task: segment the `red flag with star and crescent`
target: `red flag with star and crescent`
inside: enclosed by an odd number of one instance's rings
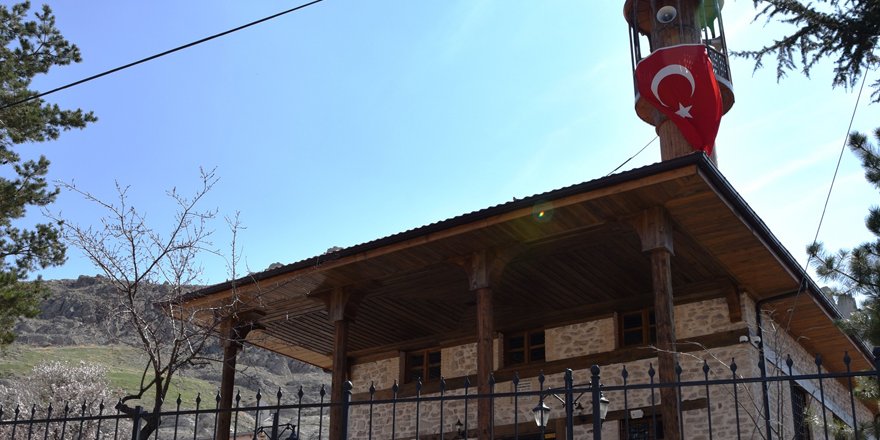
[[[720,123],[722,112],[722,100],[718,84],[705,46],[700,44],[690,44],[660,48],[638,63],[635,74],[640,95],[676,124],[680,131],[693,148],[711,154]]]

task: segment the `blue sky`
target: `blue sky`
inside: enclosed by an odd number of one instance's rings
[[[172,187],[190,193],[197,184],[199,167],[215,168],[221,179],[202,206],[230,215],[238,211],[246,228],[238,236],[244,258],[238,272],[263,270],[273,262],[291,263],[320,253],[332,246],[349,246],[503,202],[606,175],[653,138],[653,127],[641,122],[634,112],[627,30],[620,2],[552,1],[408,0],[359,2],[328,0],[301,11],[50,96],[48,101],[93,110],[101,120],[82,131],[65,133],[59,141],[20,148],[25,156],[44,154],[52,160],[50,178],[71,183],[111,200],[115,181],[130,186],[130,199],[160,231],[169,221],[174,206],[163,194]],[[723,119],[717,141],[720,169],[795,256],[804,262],[803,248],[813,237],[857,95],[831,86],[829,65],[818,66],[809,80],[795,73],[777,84],[773,65],[753,73],[750,60],[731,60],[736,104]],[[295,6],[294,2],[190,1],[121,2],[105,0],[72,2],[50,1],[63,34],[80,47],[85,62],[51,71],[34,84],[45,90]],[[869,205],[877,203],[877,192],[865,183],[857,160],[847,151],[820,237],[831,248],[848,247],[870,237],[862,224]],[[754,49],[781,29],[752,22],[752,0],[730,0],[723,11],[731,50]],[[64,193],[51,209],[78,224],[96,224],[102,212],[75,195]],[[69,278],[99,272],[73,248],[66,265],[40,272],[47,278]],[[880,105],[869,105],[865,94],[853,128],[868,132],[880,124]],[[222,259],[206,257],[204,283],[223,282],[229,275]],[[656,142],[623,170],[660,161]],[[228,253],[228,235],[222,219],[214,224],[216,247]]]

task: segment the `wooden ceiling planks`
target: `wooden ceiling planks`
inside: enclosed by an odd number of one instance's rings
[[[291,344],[285,340],[262,330],[254,330],[249,333],[247,337],[248,343],[252,344],[277,353],[323,368],[328,369],[332,367],[332,362],[331,358],[325,355],[321,355],[311,350]]]
[[[721,264],[716,260],[714,256],[698,245],[698,244],[689,234],[683,233],[678,227],[674,234],[675,251],[671,261],[674,268],[681,267],[687,267],[687,275],[685,279],[679,280],[678,285],[690,284],[702,280],[710,278],[719,274],[726,274],[726,272]]]
[[[267,326],[266,331],[294,345],[298,345],[323,355],[327,355],[333,351],[332,343],[333,337],[333,326],[327,318],[326,313],[311,313],[299,317],[295,320],[279,321]]]
[[[280,320],[286,320],[295,319],[300,316],[310,313],[323,311],[327,308],[323,301],[315,298],[299,295],[301,296],[290,297],[274,302],[262,304],[261,309],[266,311],[266,315],[259,320],[263,323],[267,323]]]
[[[681,199],[670,200],[665,205],[679,228],[701,248],[713,257],[738,283],[760,298],[767,297],[777,293],[795,288],[798,283],[752,229],[721,198],[712,188],[707,187],[705,191],[691,194]]]
[[[829,331],[829,324],[832,319],[810,294],[802,292],[793,297],[789,297],[776,301],[772,301],[762,306],[762,310],[768,310],[777,326],[788,331],[797,337],[797,342],[801,345],[813,356],[824,353],[822,357],[823,368],[833,371],[845,371],[842,348],[853,345],[841,331]],[[773,340],[776,336],[773,332],[771,327],[765,325],[765,336],[770,344],[777,348],[777,354],[783,357],[791,353],[785,343],[785,339]],[[865,357],[853,350],[850,354],[852,361],[852,370],[863,370],[873,368],[871,364]],[[814,373],[814,370],[803,373]]]

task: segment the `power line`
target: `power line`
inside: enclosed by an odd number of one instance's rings
[[[846,147],[847,141],[851,132],[853,123],[857,112],[865,83],[867,77],[867,73],[863,76],[863,80],[859,90],[845,136],[841,146],[839,155],[822,210],[813,240],[811,245],[817,243],[820,232],[827,210],[842,160]],[[797,307],[797,300],[801,293],[806,290],[809,265],[813,258],[812,254],[808,256],[803,272],[804,275],[794,299],[791,310],[788,316],[788,321],[786,325],[786,329],[790,328],[792,318]]]
[[[617,171],[625,165],[644,151],[651,144],[659,138],[656,136],[646,144],[637,152],[633,155],[627,159],[617,167],[606,175],[606,177],[612,174]]]
[[[848,126],[846,134],[842,143],[838,159],[832,179],[822,211],[813,242],[815,243],[818,239],[819,234],[826,214],[832,191],[834,187],[848,139],[852,129],[852,127],[863,90],[867,76],[867,72],[863,77],[863,79]]]
[[[177,47],[103,72],[32,96],[1,106],[0,110],[4,110],[8,108],[23,104],[57,92],[124,70],[129,68],[206,42],[247,28],[276,18],[305,8],[314,4],[322,2],[324,0],[315,0],[292,8],[251,22],[192,42]]]

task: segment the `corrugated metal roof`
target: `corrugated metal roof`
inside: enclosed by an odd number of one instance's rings
[[[706,156],[698,153],[638,168],[601,178],[572,185],[499,204],[407,230],[325,254],[319,255],[271,269],[251,274],[236,280],[228,281],[191,292],[182,298],[182,302],[230,289],[234,286],[239,287],[273,277],[323,263],[385,246],[460,225],[478,221],[482,219],[532,206],[536,203],[565,197],[570,195],[594,190],[689,165],[700,164],[718,172]]]

